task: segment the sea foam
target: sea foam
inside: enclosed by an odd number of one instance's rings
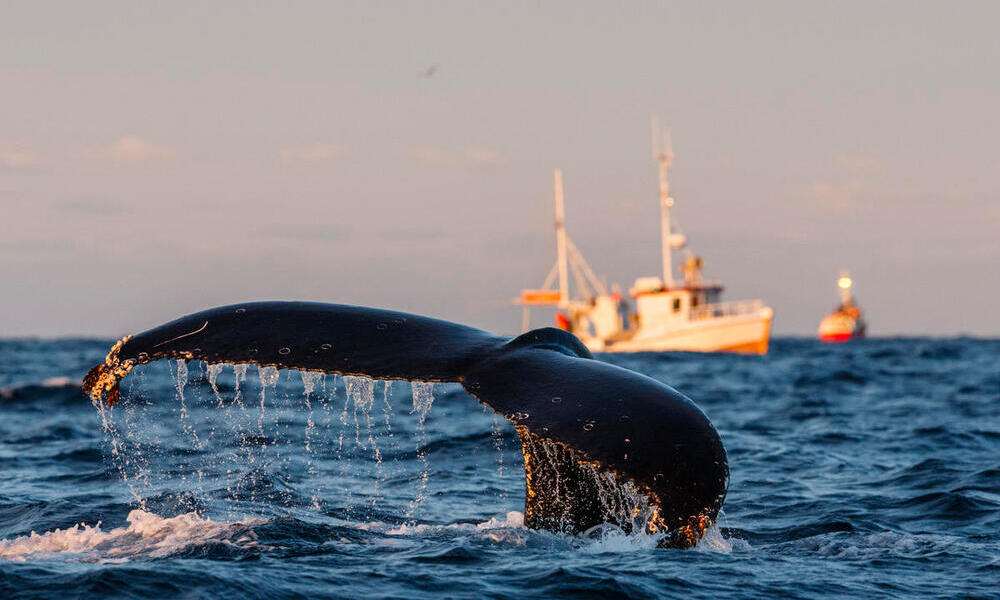
[[[137,509],[130,512],[127,518],[129,525],[104,531],[100,522],[92,526],[81,523],[65,529],[58,529],[40,534],[33,532],[29,535],[0,541],[0,560],[23,562],[29,559],[62,557],[94,562],[121,561],[137,558],[162,558],[188,548],[209,542],[223,542],[243,546],[256,546],[256,537],[249,527],[255,522],[217,522],[192,512],[172,517],[162,517],[153,513]]]

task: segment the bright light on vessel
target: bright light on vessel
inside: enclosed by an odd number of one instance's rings
[[[852,280],[848,277],[842,277],[838,279],[838,285],[841,289],[845,289],[845,290],[850,288],[852,284]]]

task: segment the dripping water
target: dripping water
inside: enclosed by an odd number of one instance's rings
[[[278,379],[279,373],[277,368],[273,366],[258,366],[258,372],[261,388],[259,399],[260,401],[260,410],[258,420],[258,429],[262,439],[264,435],[264,420],[266,408],[266,404],[267,392],[269,388],[273,391],[275,391]],[[262,442],[262,450],[266,450],[266,442]]]
[[[426,433],[425,422],[434,400],[433,392],[434,382],[428,382],[412,381],[411,385],[412,403],[413,408],[411,414],[417,413],[418,417],[417,426],[416,453],[421,466],[421,474],[419,480],[419,488],[416,496],[410,504],[406,513],[406,518],[411,518],[415,512],[426,499],[429,475],[429,464],[426,452]]]
[[[208,380],[219,409],[224,407],[223,400],[217,385],[218,375],[223,371],[223,364],[219,363],[214,364],[208,364],[206,368],[207,372]]]
[[[175,385],[176,395],[179,405],[179,419],[181,423],[182,430],[192,441],[194,448],[199,452],[203,451],[203,446],[188,410],[185,392],[189,375],[188,363],[186,359],[176,359],[176,370],[172,371]],[[203,470],[199,467],[195,472],[198,490],[202,492]],[[182,463],[180,467],[181,471],[181,480],[186,482],[187,476],[185,468],[186,464]]]
[[[503,438],[499,416],[493,412],[491,424],[491,438],[496,451],[497,469],[497,476],[499,484],[500,494],[500,498],[504,501],[507,497],[507,491],[503,481],[504,473],[504,455]],[[487,411],[492,412],[489,408],[484,407]]]
[[[301,375],[304,389],[304,400],[307,411],[307,418],[304,436],[304,442],[307,458],[307,473],[310,479],[315,479],[316,473],[314,464],[312,439],[316,430],[316,425],[312,403],[312,396],[316,389],[318,383],[325,379],[325,374],[321,372],[309,371],[302,371]],[[319,496],[320,490],[317,486],[311,489],[310,505],[315,511],[320,511]],[[325,390],[325,380],[321,385]]]

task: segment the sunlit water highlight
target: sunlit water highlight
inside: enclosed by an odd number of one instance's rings
[[[124,383],[122,404],[110,409],[92,406],[75,384],[88,367],[102,359],[109,343],[72,341],[0,341],[0,598],[69,596],[424,597],[678,596],[911,597],[916,595],[995,597],[1000,558],[1000,341],[960,340],[871,340],[834,347],[801,340],[777,340],[769,357],[646,355],[606,358],[665,381],[694,397],[719,428],[729,453],[733,477],[724,515],[693,552],[658,549],[656,537],[603,526],[576,537],[523,527],[523,464],[514,430],[454,385],[411,384],[241,366],[162,362],[137,369]]]

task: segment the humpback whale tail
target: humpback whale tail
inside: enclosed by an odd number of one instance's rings
[[[167,358],[265,366],[394,380],[460,382],[467,392],[513,423],[521,439],[526,471],[525,525],[578,533],[609,520],[628,530],[641,515],[648,530],[664,534],[661,545],[684,548],[694,545],[718,514],[726,494],[729,474],[726,454],[719,435],[702,411],[689,399],[668,386],[640,374],[596,360],[577,338],[565,331],[549,328],[534,330],[512,339],[458,324],[405,313],[344,305],[298,302],[258,302],[215,308],[189,315],[115,343],[103,364],[94,367],[84,379],[84,389],[97,401],[117,402],[120,381],[137,365]]]

